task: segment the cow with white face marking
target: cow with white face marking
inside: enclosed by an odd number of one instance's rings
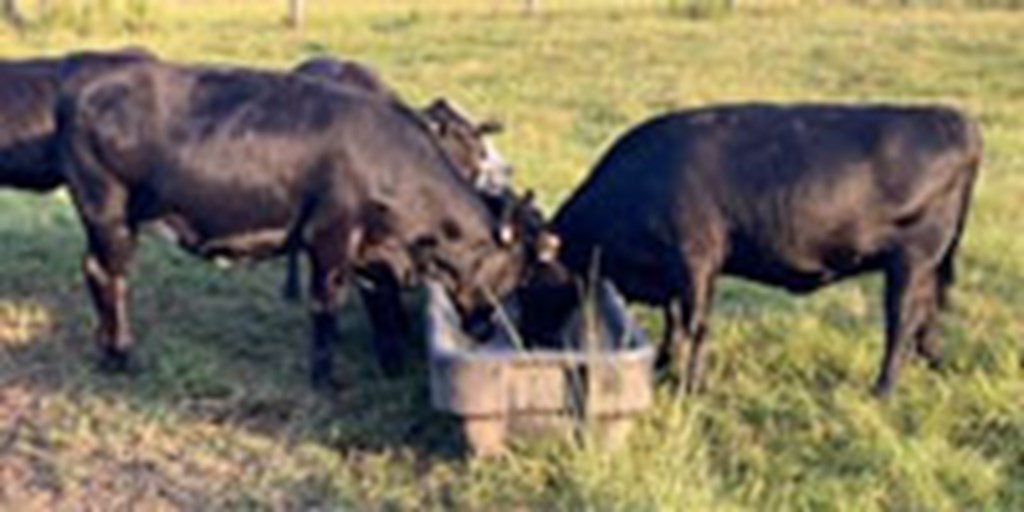
[[[445,98],[438,98],[421,111],[438,135],[440,141],[447,154],[474,187],[482,193],[493,196],[501,196],[512,189],[512,168],[490,140],[490,136],[501,133],[503,127],[499,122],[492,120],[476,122],[463,110]]]
[[[478,191],[491,196],[502,196],[511,191],[512,168],[493,144],[490,138],[502,132],[503,126],[496,120],[477,121],[463,109],[447,98],[435,98],[427,107],[418,110],[435,132],[444,150],[460,172]],[[403,102],[399,94],[387,84],[375,70],[362,63],[330,57],[315,57],[301,63],[292,71],[300,75],[324,80],[336,85],[361,91],[388,101]]]
[[[478,122],[445,98],[436,98],[427,107],[416,111],[434,133],[447,157],[452,161],[460,176],[475,188],[495,215],[502,216],[523,203],[513,190],[511,180],[512,168],[495,148],[490,138],[503,130],[499,122],[491,120]],[[366,94],[385,102],[404,104],[404,100],[374,69],[363,63],[331,57],[314,57],[302,62],[291,71],[295,74]],[[297,252],[291,251],[288,257],[286,280],[283,293],[287,300],[297,300],[301,293],[298,278],[300,272]],[[540,214],[534,209],[535,217]]]

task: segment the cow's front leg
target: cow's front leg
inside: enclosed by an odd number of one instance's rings
[[[286,256],[286,272],[285,281],[282,287],[282,295],[285,300],[289,302],[296,302],[300,300],[302,293],[300,280],[301,274],[300,252],[290,249]]]
[[[937,323],[937,315],[939,308],[938,301],[933,301],[929,304],[923,299],[920,307],[925,308],[924,318],[919,329],[915,334],[915,346],[916,352],[926,363],[931,370],[937,371],[941,370],[943,362],[941,352],[937,343],[936,337]]]
[[[707,337],[707,322],[712,294],[712,285],[710,277],[700,284],[694,294],[689,312],[685,308],[685,301],[682,315],[686,324],[686,332],[690,340],[691,348],[687,363],[684,386],[684,390],[691,394],[697,391],[700,385],[705,364],[704,348]]]
[[[343,303],[350,271],[347,240],[352,235],[343,227],[335,225],[318,230],[310,246],[310,290],[312,303],[310,310],[312,329],[310,353],[310,377],[313,387],[318,390],[329,391],[337,388],[338,384],[333,375],[333,347],[338,337],[336,319],[337,311]]]
[[[345,289],[343,269],[336,267],[326,267],[318,265],[314,260],[311,283],[312,300],[310,310],[313,331],[310,350],[310,380],[315,389],[328,391],[338,388],[338,383],[333,376],[333,347],[338,337],[336,318],[337,311],[343,302],[343,293]]]
[[[663,328],[662,339],[656,361],[656,368],[674,373],[673,377],[680,378],[681,374],[675,373],[678,369],[678,362],[684,360],[680,350],[686,346],[686,334],[678,299],[671,299],[662,307],[663,319]]]
[[[704,365],[704,349],[707,336],[707,321],[710,311],[714,288],[714,280],[718,270],[711,259],[688,261],[684,268],[681,297],[675,304],[674,321],[675,326],[672,342],[671,352],[674,358],[673,365],[677,374],[682,377],[682,390],[689,394],[696,392],[701,384]],[[684,365],[682,355],[688,341],[689,353]]]
[[[386,376],[390,378],[400,375],[404,367],[403,345],[408,341],[411,332],[409,322],[401,303],[401,287],[391,272],[383,271],[373,275],[371,284],[360,288],[362,298],[373,329],[373,344],[378,363]]]
[[[127,271],[135,246],[135,234],[129,227],[120,223],[87,225],[89,247],[83,261],[83,274],[98,318],[97,339],[101,352],[100,367],[108,371],[123,372],[135,367],[130,350],[133,342],[127,309]]]

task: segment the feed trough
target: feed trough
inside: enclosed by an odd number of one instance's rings
[[[576,312],[563,333],[570,348],[523,348],[509,322],[497,322],[496,334],[486,340],[474,340],[461,329],[458,315],[444,290],[436,284],[429,284],[426,326],[429,344],[431,400],[434,407],[459,417],[467,444],[478,456],[503,452],[509,438],[530,438],[555,435],[570,437],[588,436],[602,446],[612,448],[622,443],[631,428],[635,415],[650,406],[652,398],[654,349],[627,314],[623,301],[610,284],[602,283],[595,294],[596,321],[584,322],[582,312]],[[584,332],[594,333],[584,338]]]

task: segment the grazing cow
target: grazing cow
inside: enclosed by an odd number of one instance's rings
[[[486,289],[500,297],[516,285],[528,255],[523,243],[514,240],[515,226],[500,226],[468,184],[459,178],[431,132],[416,115],[398,104],[291,75],[248,70],[173,66],[154,62],[129,65],[78,84],[62,93],[58,114],[62,167],[88,240],[83,272],[99,318],[99,340],[106,366],[120,370],[129,365],[130,332],[127,315],[127,272],[141,225],[158,221],[172,233],[183,248],[202,257],[263,258],[286,252],[294,243],[311,261],[312,324],[311,376],[315,387],[330,386],[335,310],[340,302],[339,294],[356,274],[372,283],[365,298],[374,328],[378,355],[387,370],[404,330],[397,288],[424,275],[442,282],[466,317],[487,308]]]
[[[49,192],[64,184],[58,168],[54,148],[55,122],[53,115],[62,73],[74,69],[81,74],[97,72],[122,62],[154,58],[148,51],[137,49],[127,49],[109,52],[81,52],[62,57],[8,61],[0,61],[0,187],[9,187],[36,192]]]
[[[686,340],[692,345],[685,370],[685,388],[692,391],[699,382],[707,320],[716,276],[726,274],[804,294],[851,276],[877,271],[885,273],[885,351],[874,392],[885,396],[895,383],[901,347],[909,339],[933,367],[941,362],[932,338],[938,312],[944,305],[982,151],[977,125],[955,110],[942,107],[803,105],[783,106],[754,104],[706,108],[669,114],[645,122],[619,139],[555,216],[551,228],[563,241],[560,260],[570,272],[581,276],[597,256],[600,272],[612,279],[628,299],[662,307],[667,324],[661,360],[674,363],[673,370],[683,374],[681,351]],[[547,281],[524,293],[524,328],[530,338],[554,331],[573,295],[554,271]]]

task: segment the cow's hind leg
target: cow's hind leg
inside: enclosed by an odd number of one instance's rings
[[[894,258],[886,271],[885,300],[885,347],[880,372],[873,389],[875,396],[885,396],[889,394],[897,378],[903,344],[908,339],[916,341],[918,349],[931,350],[929,337],[933,328],[937,306],[936,281],[934,268],[926,259],[917,258],[904,252]]]
[[[134,367],[130,352],[133,341],[127,310],[127,272],[135,246],[136,238],[134,231],[120,219],[94,222],[86,221],[88,249],[83,261],[83,275],[98,317],[97,338],[101,353],[100,368],[110,371],[125,371]]]
[[[922,304],[921,308],[926,308],[925,317],[916,333],[914,333],[915,339],[915,351],[927,364],[932,370],[939,370],[942,366],[942,359],[940,351],[936,341],[937,319],[941,306],[937,299],[928,304]]]

